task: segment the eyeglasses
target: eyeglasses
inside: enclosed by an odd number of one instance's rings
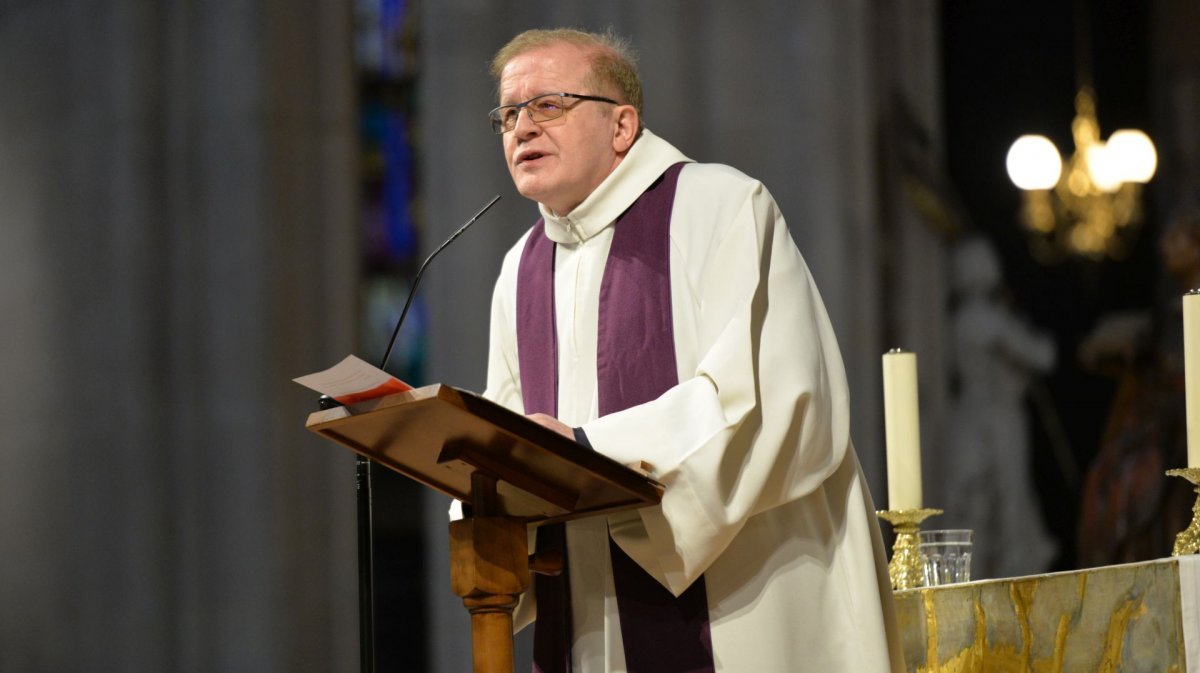
[[[526,109],[531,121],[539,123],[559,118],[570,108],[575,106],[565,104],[564,98],[573,98],[582,101],[596,101],[619,105],[617,101],[608,98],[570,93],[550,93],[537,96],[521,103],[497,107],[488,113],[493,132],[497,134],[503,134],[513,130],[517,124],[521,109]]]

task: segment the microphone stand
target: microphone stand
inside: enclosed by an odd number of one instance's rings
[[[371,474],[372,462],[356,453],[356,511],[358,536],[357,540],[360,632],[360,666],[362,673],[375,673],[373,542],[372,487]]]
[[[360,669],[363,673],[375,673],[373,544],[372,485],[371,473],[372,461],[356,453],[356,494],[358,571],[359,575]],[[421,278],[428,264],[444,249],[476,221],[501,198],[498,194],[449,237],[424,260],[418,269],[402,310],[378,368],[385,370],[405,317],[411,305]],[[322,395],[319,400],[319,408],[326,409],[343,405],[330,397]]]
[[[356,453],[355,483],[356,487],[356,518],[359,609],[360,668],[363,673],[375,673],[373,588],[373,531],[371,473],[371,461]],[[325,394],[319,397],[319,408],[323,410],[343,405]]]

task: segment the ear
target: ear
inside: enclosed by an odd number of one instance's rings
[[[613,149],[618,154],[624,154],[630,149],[638,134],[640,119],[636,108],[631,105],[621,105],[616,107],[616,114],[613,141]]]

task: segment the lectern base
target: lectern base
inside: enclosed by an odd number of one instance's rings
[[[513,673],[513,612],[521,595],[530,585],[527,526],[520,520],[507,517],[493,516],[464,519],[450,523],[451,580],[454,593],[463,598],[464,605],[471,614],[474,673]]]

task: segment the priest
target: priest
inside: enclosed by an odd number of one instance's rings
[[[843,364],[822,300],[773,198],[762,184],[729,166],[697,163],[643,126],[641,85],[628,44],[616,36],[562,29],[523,32],[500,50],[492,63],[500,104],[488,115],[518,192],[538,203],[541,217],[507,254],[494,290],[486,396],[622,463],[644,465],[666,488],[661,505],[536,529],[538,549],[557,547],[566,554],[564,574],[538,578],[517,615],[519,625],[535,618],[534,669],[542,673],[903,672],[882,543],[872,502],[849,436],[849,395]]]

